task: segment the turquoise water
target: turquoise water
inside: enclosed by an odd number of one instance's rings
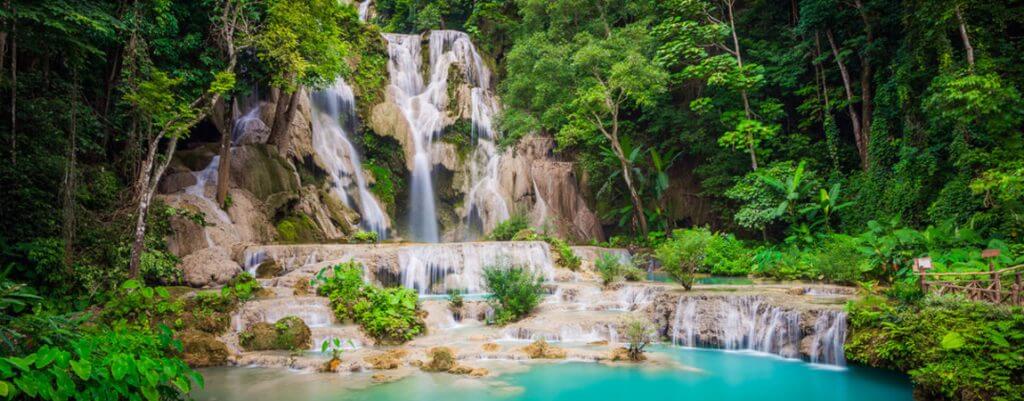
[[[197,400],[208,401],[415,401],[419,400],[472,401],[490,400],[575,401],[629,400],[656,401],[668,400],[779,401],[823,400],[832,401],[912,401],[912,389],[906,377],[891,372],[859,367],[837,369],[766,356],[710,350],[658,348],[657,352],[666,352],[682,364],[699,370],[664,368],[660,369],[628,366],[608,366],[594,363],[572,362],[530,365],[528,369],[490,379],[477,380],[445,374],[417,374],[396,382],[352,390],[352,383],[358,381],[352,376],[301,374],[280,369],[240,368],[222,368],[205,370],[207,389],[194,395]]]

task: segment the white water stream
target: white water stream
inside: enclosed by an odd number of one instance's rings
[[[313,146],[318,155],[327,168],[334,192],[348,207],[357,209],[361,217],[360,224],[364,230],[376,232],[381,239],[386,238],[390,224],[388,217],[368,188],[358,153],[349,138],[350,133],[355,132],[356,123],[355,98],[351,87],[342,79],[338,78],[333,86],[311,94],[312,114],[312,128]]]

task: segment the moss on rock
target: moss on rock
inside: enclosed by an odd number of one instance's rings
[[[264,322],[256,323],[240,334],[240,346],[249,351],[272,350],[297,350],[311,348],[311,332],[309,328],[300,318],[293,316],[287,316],[272,324]]]
[[[283,270],[281,266],[271,259],[263,262],[256,268],[256,278],[271,278],[276,276],[280,274]]]
[[[307,215],[301,213],[286,217],[277,223],[276,227],[278,241],[284,243],[304,243],[319,242],[322,238],[322,234],[314,221]]]
[[[456,361],[454,352],[451,348],[445,347],[436,347],[429,349],[428,354],[429,360],[425,362],[421,365],[421,370],[432,372],[447,372],[456,367]]]
[[[182,343],[182,359],[190,366],[196,368],[226,365],[229,352],[227,346],[213,335],[206,332],[195,330],[187,330],[178,334],[178,338]]]
[[[522,348],[522,351],[528,355],[532,359],[564,359],[568,353],[563,349],[549,345],[544,339],[537,339],[534,343]]]

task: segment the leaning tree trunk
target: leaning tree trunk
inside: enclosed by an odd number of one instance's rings
[[[643,204],[635,188],[632,178],[630,164],[624,153],[618,140],[616,127],[608,138],[612,145],[613,150],[620,162],[620,166],[622,170],[623,177],[630,195],[631,201],[634,211],[634,215],[642,234],[646,236],[648,232],[648,223],[644,214]]]
[[[223,207],[227,198],[230,176],[230,166],[232,153],[233,129],[235,120],[232,112],[226,111],[227,107],[224,101],[220,101],[214,108],[210,118],[221,133],[220,152],[219,150],[220,159],[218,168],[218,172],[216,192],[216,199],[218,206]]]
[[[853,105],[854,99],[850,75],[845,64],[840,56],[840,53],[831,30],[826,30],[826,36],[831,48],[842,78],[845,93],[847,100],[847,108],[851,121],[857,149],[861,162],[862,169],[866,170],[868,165],[867,142],[864,137],[861,124],[861,119]]]

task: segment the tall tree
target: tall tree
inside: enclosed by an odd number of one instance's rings
[[[303,86],[314,88],[326,86],[349,68],[343,59],[350,53],[350,45],[342,39],[343,24],[359,24],[355,9],[335,0],[269,0],[267,14],[262,27],[254,38],[259,58],[269,73],[269,83],[279,91],[269,139],[283,155],[290,150],[288,134],[297,109]]]

